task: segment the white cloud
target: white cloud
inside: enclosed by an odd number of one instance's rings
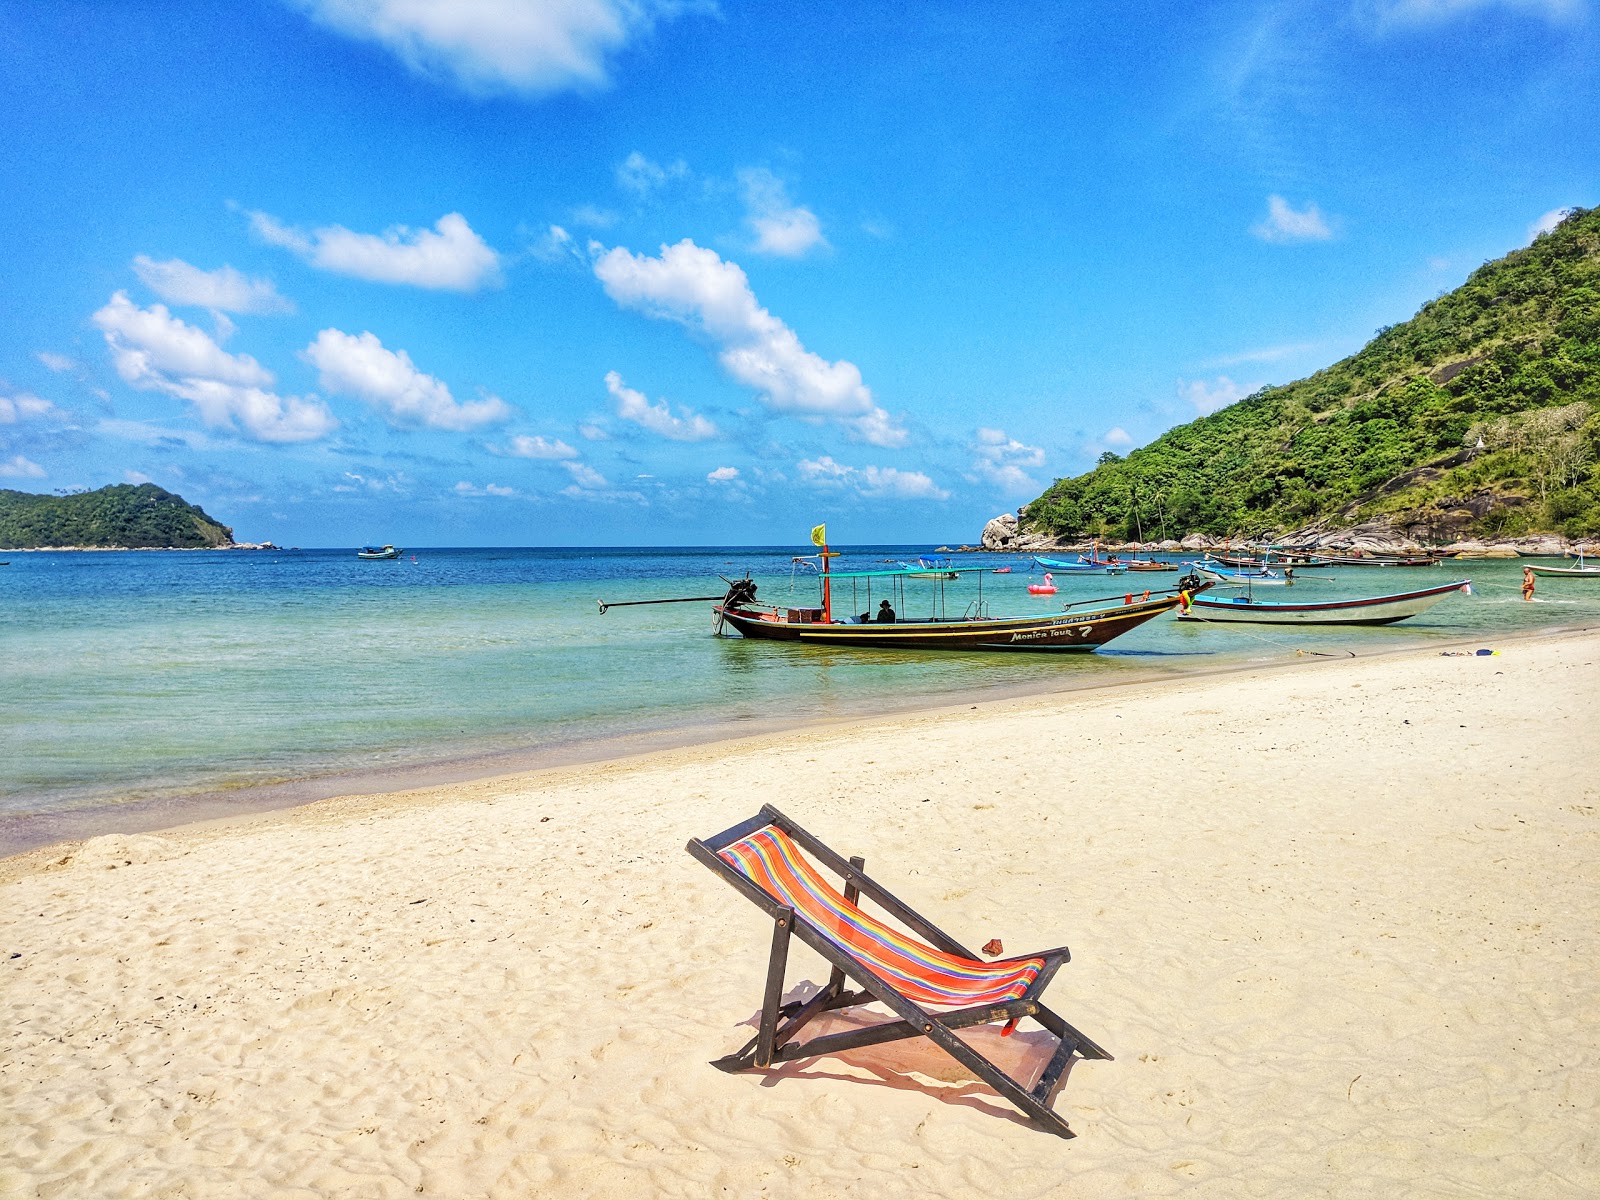
[[[608,60],[636,39],[650,33],[657,19],[670,19],[685,11],[712,7],[666,0],[560,0],[544,3],[509,0],[291,0],[319,22],[343,34],[382,45],[420,76],[446,78],[473,95],[508,93],[538,96],[570,89],[595,89],[610,84]]]
[[[1038,491],[1038,484],[1026,472],[1024,468],[1036,468],[1044,464],[1044,453],[1042,449],[1025,445],[998,429],[981,428],[976,431],[974,469],[984,478],[1008,492],[1033,493]]]
[[[465,496],[485,496],[506,497],[515,496],[515,489],[505,486],[490,483],[480,487],[467,481],[460,481],[453,487],[456,493]]]
[[[333,485],[333,490],[337,492],[350,493],[364,490],[375,493],[390,493],[403,494],[410,491],[412,480],[402,473],[392,473],[382,478],[365,476],[358,473],[346,471],[342,476],[350,483]]]
[[[417,369],[405,350],[389,351],[370,331],[354,336],[332,328],[322,330],[302,355],[319,370],[321,386],[329,391],[356,396],[382,411],[393,425],[464,431],[508,419],[513,412],[503,400],[493,396],[466,403],[457,402],[444,382]]]
[[[395,225],[380,235],[359,233],[337,225],[323,227],[308,233],[284,224],[265,212],[251,212],[251,227],[262,240],[291,250],[317,268],[376,282],[401,284],[430,289],[469,292],[502,283],[500,256],[469,225],[460,213],[449,213],[437,220],[432,231]]]
[[[204,378],[244,386],[263,386],[272,384],[274,376],[249,355],[230,355],[203,331],[172,316],[163,304],[154,304],[147,310],[134,305],[123,291],[117,291],[106,306],[93,315],[94,323],[101,329],[111,349],[115,368],[125,381],[136,386],[148,386],[151,379],[160,375]]]
[[[154,482],[153,477],[136,470],[128,469],[123,472],[124,481],[136,485],[140,485]]]
[[[857,468],[838,463],[829,455],[813,460],[802,460],[797,465],[802,481],[826,488],[846,488],[868,497],[884,497],[898,499],[947,499],[950,493],[938,487],[925,473],[873,466]]]
[[[662,246],[660,257],[637,256],[620,246],[597,254],[593,270],[610,297],[620,306],[679,323],[717,343],[722,368],[737,381],[760,392],[764,403],[775,412],[839,421],[860,441],[889,448],[903,445],[909,436],[888,413],[876,405],[855,364],[842,360],[830,363],[805,348],[792,330],[758,303],[741,268],[686,239],[673,246]]]
[[[1210,383],[1203,380],[1177,380],[1177,391],[1180,397],[1191,404],[1201,416],[1206,415],[1235,402],[1253,393],[1259,385],[1239,385],[1226,375],[1219,375]]]
[[[746,223],[757,236],[752,248],[756,253],[793,258],[803,257],[811,249],[828,245],[822,234],[818,218],[808,208],[791,204],[784,183],[766,168],[749,168],[738,173],[747,210]]]
[[[616,224],[619,218],[617,213],[591,204],[584,204],[572,209],[570,216],[571,223],[588,228],[602,229],[609,228]]]
[[[1367,8],[1380,28],[1440,25],[1450,21],[1484,11],[1500,9],[1544,19],[1554,24],[1566,24],[1582,17],[1587,8],[1586,0],[1377,0]]]
[[[168,427],[146,422],[114,418],[103,418],[93,427],[96,433],[110,438],[153,446],[173,447],[182,446],[195,450],[221,450],[226,448],[226,443],[216,440],[197,430]]]
[[[690,442],[708,440],[719,436],[719,431],[713,422],[684,408],[682,417],[674,416],[665,400],[652,405],[644,394],[627,387],[616,370],[606,373],[605,382],[608,391],[616,402],[617,416],[671,440]]]
[[[39,351],[34,355],[37,360],[53,372],[60,373],[75,369],[77,364],[72,358],[48,351]]]
[[[680,159],[666,166],[654,162],[638,151],[633,151],[616,170],[617,184],[643,198],[672,181],[686,177],[690,173],[687,164]]]
[[[588,421],[578,424],[577,429],[581,436],[590,441],[605,441],[610,440],[611,434],[601,425],[592,421]]]
[[[294,305],[278,293],[270,280],[248,277],[229,265],[207,272],[179,259],[157,261],[139,254],[133,260],[134,270],[143,282],[166,301],[178,305],[202,307],[222,312],[249,314],[287,313],[294,311]]]
[[[1268,196],[1268,216],[1261,222],[1251,227],[1252,234],[1265,241],[1281,244],[1299,242],[1328,240],[1334,235],[1316,204],[1308,202],[1304,210],[1296,210],[1282,197],[1276,194]]]
[[[577,487],[590,490],[601,489],[608,487],[608,482],[604,476],[590,466],[578,461],[565,461],[561,465],[568,471]]]
[[[10,395],[0,394],[0,424],[14,424],[26,420],[48,416],[58,411],[52,403],[31,393],[22,392]]]
[[[1107,431],[1102,437],[1103,444],[1109,448],[1116,449],[1126,449],[1134,445],[1134,439],[1127,431],[1120,426],[1116,426]]]
[[[730,466],[725,466],[714,469],[706,475],[707,482],[718,483],[730,483],[740,479],[740,472],[738,468]]]
[[[129,385],[144,390],[158,390],[191,402],[209,427],[241,428],[257,441],[276,443],[305,442],[327,436],[339,423],[318,397],[282,397],[268,391],[275,377],[249,355],[230,355],[202,331],[172,316],[162,304],[139,309],[120,290],[92,319],[102,331],[119,374]]]
[[[18,454],[7,460],[0,460],[0,478],[40,478],[45,477],[46,471],[36,463]]]
[[[559,439],[550,440],[540,435],[518,435],[510,439],[506,452],[512,456],[540,460],[555,460],[576,458],[578,453],[573,447]]]
[[[1528,227],[1527,239],[1530,243],[1539,236],[1553,231],[1572,210],[1568,208],[1558,208],[1546,212]]]
[[[529,246],[529,252],[534,257],[546,263],[556,263],[574,259],[585,261],[582,252],[575,240],[562,226],[550,224],[544,236]]]

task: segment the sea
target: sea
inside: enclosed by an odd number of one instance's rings
[[[0,855],[100,833],[146,830],[302,803],[320,797],[442,783],[806,725],[1013,696],[1096,687],[1296,659],[1369,654],[1419,646],[1496,650],[1512,635],[1600,623],[1600,580],[1540,579],[1531,604],[1520,597],[1522,561],[1453,561],[1433,568],[1306,568],[1269,598],[1326,599],[1403,591],[1457,579],[1473,583],[1420,617],[1377,629],[1190,624],[1164,614],[1090,655],[891,651],[808,647],[714,634],[710,599],[748,573],[765,603],[802,607],[819,603],[815,559],[795,562],[810,546],[664,548],[421,548],[389,561],[360,561],[351,549],[191,551],[0,552],[0,821]],[[1173,587],[1178,574],[1055,575],[1055,596],[1029,594],[1043,573],[1027,556],[954,554],[960,579],[835,583],[837,611],[869,610],[888,596],[902,616],[977,611],[1008,616]],[[852,546],[834,564],[837,571],[888,570],[934,552],[930,546]],[[688,604],[625,603],[687,597]]]

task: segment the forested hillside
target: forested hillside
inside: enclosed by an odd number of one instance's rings
[[[1600,213],[1600,209],[1572,210],[1557,228],[1527,246],[1478,269],[1459,289],[1426,304],[1410,321],[1380,330],[1360,352],[1301,381],[1270,388],[1176,429],[1122,458],[1108,453],[1087,475],[1059,480],[1023,511],[1022,528],[1062,536],[1277,536],[1386,518],[1415,537],[1437,541],[1554,532],[1576,537],[1600,531]]]
[[[0,489],[0,549],[63,547],[186,548],[230,546],[233,530],[216,522],[201,509],[148,482],[140,485],[119,484],[92,491],[63,495],[42,495]]]

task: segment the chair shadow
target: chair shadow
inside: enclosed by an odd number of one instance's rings
[[[1016,1109],[989,1085],[974,1077],[970,1069],[924,1037],[915,1037],[775,1064],[763,1071],[762,1087],[772,1087],[785,1080],[822,1079],[916,1092],[944,1103],[969,1108],[1034,1130],[1041,1127]],[[997,1025],[981,1025],[955,1031],[957,1036],[1026,1089],[1034,1087],[1057,1048],[1057,1038],[1046,1030],[1016,1031],[1005,1037]],[[822,1013],[801,1030],[794,1041],[802,1043],[815,1037],[858,1030],[899,1020],[893,1013],[857,1008]],[[821,985],[804,980],[785,992],[784,1003],[808,1000],[821,990]],[[823,1064],[831,1058],[868,1076],[827,1069]],[[739,1025],[759,1030],[759,1009]],[[1079,1059],[1074,1055],[1063,1074],[1063,1088]]]

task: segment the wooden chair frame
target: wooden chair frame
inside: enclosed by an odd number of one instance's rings
[[[755,816],[708,839],[690,839],[687,850],[774,919],[774,929],[758,1033],[744,1048],[712,1064],[726,1071],[739,1071],[913,1037],[927,1037],[1045,1129],[1067,1139],[1076,1136],[1052,1107],[1072,1057],[1109,1060],[1113,1056],[1042,1003],[1039,997],[1070,954],[1066,947],[1014,958],[1044,958],[1044,965],[1025,993],[1013,1000],[939,1012],[930,1011],[910,999],[805,919],[719,856],[719,851],[770,825],[784,832],[820,865],[844,879],[843,895],[853,905],[863,895],[937,949],[975,961],[983,960],[906,905],[864,872],[864,858],[843,858],[769,804]],[[955,1030],[1000,1021],[1013,1022],[1030,1016],[1059,1040],[1057,1048],[1034,1088],[1027,1088],[957,1036]],[[790,936],[796,936],[833,966],[828,983],[808,1000],[782,1003]],[[874,1002],[881,1002],[900,1019],[863,1029],[795,1042],[794,1037],[820,1013]],[[861,991],[846,991],[846,980],[857,982]]]

